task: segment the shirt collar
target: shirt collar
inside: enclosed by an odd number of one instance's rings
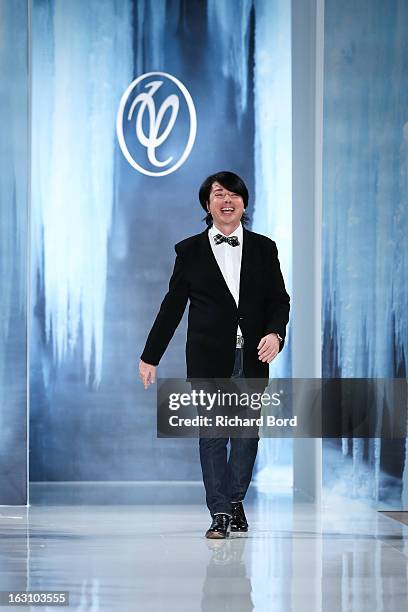
[[[242,242],[243,228],[241,221],[236,229],[231,235],[236,235],[238,238],[240,242]],[[226,235],[214,225],[214,222],[213,224],[209,229],[209,233],[211,237],[218,233],[222,234],[224,236]]]

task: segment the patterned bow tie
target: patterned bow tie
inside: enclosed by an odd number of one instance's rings
[[[229,245],[234,247],[239,245],[240,244],[237,236],[233,235],[234,236],[225,236],[221,234],[215,234],[214,237],[215,244],[219,244],[223,242],[227,242]]]

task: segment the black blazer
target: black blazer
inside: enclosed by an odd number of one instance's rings
[[[281,272],[276,244],[270,238],[243,228],[243,238],[238,307],[224,279],[209,242],[208,227],[204,231],[181,241],[175,245],[176,259],[168,290],[147,339],[141,358],[147,363],[157,366],[183,315],[188,299],[190,300],[186,348],[187,380],[191,378],[229,378],[233,371],[235,352],[237,324],[239,323],[244,339],[244,375],[248,378],[269,378],[269,364],[258,359],[257,345],[262,337],[271,332],[277,332],[283,339],[279,350],[283,348],[289,316],[290,301]]]

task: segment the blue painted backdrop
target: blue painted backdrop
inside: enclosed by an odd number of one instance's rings
[[[32,18],[32,98],[31,307],[30,436],[31,480],[128,480],[200,478],[195,441],[156,440],[154,428],[154,390],[143,391],[137,376],[138,356],[167,284],[174,258],[173,243],[203,227],[196,189],[205,175],[220,168],[231,168],[245,176],[251,191],[250,213],[253,228],[276,239],[289,288],[291,243],[290,14],[288,1],[131,2],[127,0],[91,1],[34,0]],[[404,1],[363,0],[358,3],[325,1],[323,224],[323,372],[325,376],[406,376],[407,336],[407,119],[407,43],[408,9]],[[12,104],[2,97],[1,242],[1,414],[3,503],[25,503],[26,371],[26,267],[27,122],[26,3],[2,3],[1,19],[8,34],[0,56]],[[197,109],[198,133],[190,157],[178,171],[160,179],[142,175],[130,167],[119,150],[115,129],[116,113],[121,96],[132,79],[149,70],[163,70],[180,78],[190,91]],[[324,460],[326,491],[407,507],[406,442],[345,441],[325,444]],[[176,375],[184,372],[184,320],[160,366],[161,375]],[[257,471],[268,480],[288,449],[267,441],[260,454]],[[271,373],[290,374],[290,345]]]
[[[0,100],[0,505],[24,505],[27,501],[27,350],[27,278],[28,210],[29,96],[28,52],[28,13],[26,0],[5,1],[0,3],[0,23],[1,31],[0,54],[1,91]]]
[[[325,376],[362,377],[407,377],[408,338],[407,310],[408,302],[408,173],[408,37],[408,4],[404,1],[361,0],[357,2],[326,0],[325,15],[323,221],[323,372]],[[405,440],[357,440],[337,444],[327,443],[325,457],[325,478],[328,491],[364,498],[408,509],[408,478]]]
[[[174,260],[174,243],[204,228],[198,196],[199,185],[208,174],[220,169],[233,169],[245,178],[251,193],[249,212],[253,229],[275,237],[290,290],[291,217],[290,56],[290,5],[286,0],[192,1],[69,0],[33,0],[33,62],[32,307],[30,478],[37,481],[201,479],[196,440],[157,440],[155,429],[155,387],[145,391],[138,377],[138,361],[145,339],[167,287]],[[116,113],[123,93],[134,78],[151,71],[163,71],[180,79],[192,95],[197,114],[197,136],[189,158],[176,172],[160,177],[147,176],[134,169],[122,155],[116,135]],[[184,376],[185,317],[160,365],[160,376]],[[289,459],[267,440],[259,456],[258,471]],[[290,340],[276,367],[281,373],[290,372]],[[158,158],[177,153],[178,140],[173,140],[174,150],[166,143]],[[182,132],[189,117],[180,113]],[[126,134],[131,140],[133,128],[127,127]]]

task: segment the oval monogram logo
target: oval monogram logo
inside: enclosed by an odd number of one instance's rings
[[[196,137],[197,125],[196,111],[190,93],[181,81],[168,73],[160,72],[150,72],[137,77],[128,87],[121,98],[117,114],[116,128],[119,144],[123,154],[131,166],[142,173],[151,176],[164,176],[177,170],[187,159],[192,149]]]

